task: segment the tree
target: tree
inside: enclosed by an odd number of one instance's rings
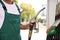
[[[14,2],[18,3],[18,0],[14,0]]]
[[[32,6],[32,5],[24,3],[23,3],[19,6],[21,7],[23,11],[21,13],[21,18],[24,20],[28,21],[28,19],[33,18],[36,14],[36,13],[33,7]]]

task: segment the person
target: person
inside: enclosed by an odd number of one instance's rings
[[[45,40],[60,40],[60,1],[58,4],[57,2],[56,9],[56,13],[55,20],[54,24],[53,24],[49,27],[48,27],[46,31],[47,35],[47,39]],[[54,33],[57,31],[57,33],[53,35],[50,35],[49,37],[48,32],[54,27],[56,27],[55,31],[56,30]],[[59,35],[59,36],[58,37],[58,35]]]
[[[16,3],[15,4],[14,0],[0,0],[0,40],[21,40],[20,31],[20,10]]]

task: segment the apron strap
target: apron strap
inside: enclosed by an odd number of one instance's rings
[[[4,10],[5,11],[7,11],[5,4],[1,1],[3,0],[0,0],[0,4],[1,3]]]
[[[0,0],[0,4],[1,3],[4,10],[5,11],[7,11],[7,9],[5,5],[2,1],[3,0]],[[19,14],[20,12],[21,14],[20,9],[16,3],[15,4],[19,12]]]
[[[20,14],[20,22],[21,20],[21,14],[20,9],[16,3],[15,4],[16,6],[18,11]]]
[[[20,9],[16,3],[15,4],[19,12],[19,14],[20,12],[21,14]]]

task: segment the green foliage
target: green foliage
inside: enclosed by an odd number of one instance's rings
[[[41,23],[44,21],[40,18],[39,17],[38,22],[42,22]]]
[[[19,6],[24,10],[21,12],[21,17],[23,20],[27,20],[27,22],[30,17],[30,15],[32,19],[36,14],[35,10],[33,9],[35,8],[31,8],[33,7],[29,4],[23,3]]]
[[[14,0],[14,2],[18,3],[18,0]]]

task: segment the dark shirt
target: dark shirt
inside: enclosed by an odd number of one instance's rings
[[[55,16],[55,20],[56,20],[60,19],[60,14],[59,14]]]
[[[60,14],[55,16],[55,21],[58,20],[60,20]],[[57,31],[58,29],[60,32],[60,22],[57,27]]]

